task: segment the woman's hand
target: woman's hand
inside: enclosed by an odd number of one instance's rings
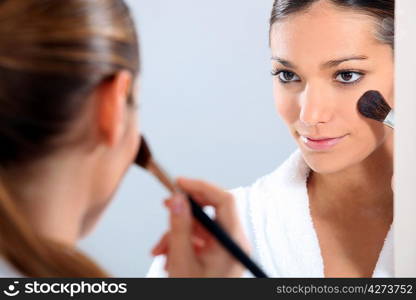
[[[170,277],[241,277],[245,268],[237,261],[217,242],[215,238],[198,223],[192,216],[190,204],[182,194],[176,194],[165,201],[165,205],[168,207],[170,216],[170,229],[161,239],[152,251],[152,255],[166,255],[166,262],[165,269],[168,273]],[[248,253],[249,251],[249,244],[244,234],[239,220],[234,198],[231,194],[205,182],[181,178],[177,182],[178,186],[186,193],[192,196],[194,200],[202,206],[214,206],[216,219],[233,239]]]

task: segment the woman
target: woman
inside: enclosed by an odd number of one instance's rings
[[[140,68],[137,37],[129,11],[123,0],[1,0],[0,5],[0,242],[0,277],[32,276],[37,277],[104,277],[109,275],[90,259],[75,248],[77,240],[89,232],[105,209],[127,169],[135,158],[139,145],[136,110],[136,87]],[[179,212],[189,210],[182,196],[176,195],[169,205],[172,216],[172,234],[176,239],[169,244],[171,249],[182,250],[178,252],[172,251],[170,268],[173,274],[200,276],[212,273],[213,268],[192,261],[180,262],[183,252],[190,247],[185,233],[195,227],[186,217],[178,220]],[[192,195],[203,204],[216,206],[218,218],[231,233],[239,234],[239,228],[228,222],[236,220],[232,195],[202,182],[183,179],[178,182],[181,188]],[[241,267],[231,264],[227,271],[241,272]],[[229,259],[221,249],[216,252]]]
[[[393,80],[394,0],[353,1],[349,0],[275,0],[270,25],[270,38],[274,95],[277,111],[287,125],[298,146],[298,150],[274,172],[260,179],[250,187],[233,190],[245,232],[253,246],[254,256],[271,277],[393,277],[392,241],[393,195],[390,184],[393,172],[393,132],[376,121],[364,118],[357,110],[357,101],[367,90],[379,90],[393,108]],[[147,276],[162,276],[163,257],[157,257]],[[169,257],[169,250],[162,241],[155,249],[154,254],[165,254]]]

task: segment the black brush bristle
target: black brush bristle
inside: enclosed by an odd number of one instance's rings
[[[377,121],[383,122],[391,110],[391,108],[379,91],[375,91],[371,90],[364,93],[359,100],[357,105],[359,110],[365,117],[373,119]]]
[[[136,156],[135,163],[141,167],[146,168],[151,159],[152,156],[151,155],[150,149],[147,144],[143,136],[141,136],[140,139],[140,147]]]

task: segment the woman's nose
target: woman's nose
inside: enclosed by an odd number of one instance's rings
[[[325,123],[329,122],[332,117],[333,113],[333,101],[331,101],[331,97],[329,95],[325,95],[324,89],[317,87],[307,87],[301,95],[300,100],[300,121],[309,126],[315,125],[319,123]]]

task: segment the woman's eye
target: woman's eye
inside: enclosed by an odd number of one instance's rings
[[[361,78],[363,75],[362,73],[354,72],[351,71],[347,72],[342,72],[338,73],[335,80],[339,81],[339,82],[344,84],[348,84],[356,82],[361,79]]]
[[[295,73],[288,71],[280,71],[278,72],[277,72],[273,75],[277,76],[282,83],[287,83],[297,81],[301,80],[300,79]]]

